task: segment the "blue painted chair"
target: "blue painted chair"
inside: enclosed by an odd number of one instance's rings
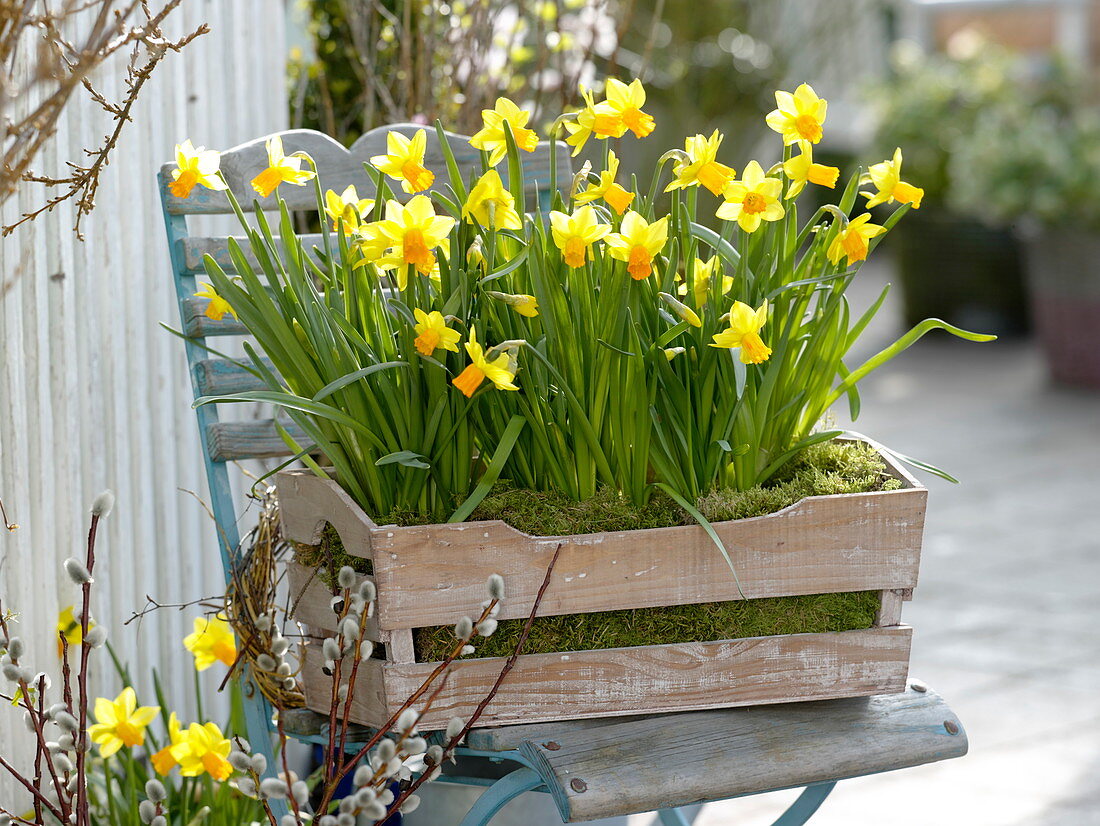
[[[797,826],[811,818],[839,779],[898,769],[964,755],[968,744],[959,721],[939,696],[913,681],[906,692],[897,695],[628,718],[615,718],[489,728],[472,731],[456,767],[436,781],[486,787],[484,793],[462,821],[462,826],[486,825],[509,802],[529,790],[550,793],[564,823],[653,811],[666,826],[688,824],[680,806],[805,786],[804,792],[772,826]],[[189,233],[188,217],[231,213],[226,196],[199,188],[185,201],[168,192],[173,164],[166,164],[158,174],[174,280],[195,397],[261,388],[260,381],[228,360],[212,357],[205,346],[208,338],[242,336],[248,332],[229,315],[217,322],[205,317],[206,300],[193,297],[206,253],[231,271],[226,239]],[[196,412],[224,571],[228,582],[241,535],[227,466],[234,461],[290,456],[273,419],[221,422],[214,406],[204,406]],[[420,127],[406,124],[368,132],[349,151],[320,133],[300,129],[281,133],[286,153],[306,151],[315,159],[323,187],[341,190],[354,183],[362,196],[374,191],[362,162],[384,150],[386,133],[392,128],[407,134]],[[266,165],[265,137],[223,152],[221,166],[226,179],[242,204],[252,203],[251,178]],[[253,748],[271,753],[271,708],[246,675],[242,676],[248,734]],[[283,714],[286,731],[299,740],[327,745],[326,720],[310,711]],[[550,181],[550,147],[546,144],[524,159],[526,180]],[[278,193],[293,211],[315,209],[313,188],[287,187]],[[451,144],[462,171],[478,167],[479,155],[458,135]],[[568,188],[572,178],[567,147],[557,145],[557,188]],[[426,164],[445,180],[445,164],[431,129]],[[545,202],[555,184],[546,184],[530,193]]]

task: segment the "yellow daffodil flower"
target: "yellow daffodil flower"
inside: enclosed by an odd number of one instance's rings
[[[301,186],[315,177],[315,172],[301,169],[302,161],[308,157],[305,152],[297,152],[289,156],[285,156],[281,138],[277,135],[270,138],[266,143],[268,158],[268,167],[251,180],[251,186],[262,197],[268,197],[282,183]]]
[[[376,168],[393,179],[401,181],[403,191],[410,194],[421,192],[429,188],[434,181],[434,174],[424,166],[426,147],[426,131],[420,128],[411,139],[395,131],[390,131],[387,136],[387,154],[372,157],[369,162]]]
[[[690,288],[693,294],[696,307],[702,307],[709,299],[711,283],[716,271],[720,271],[720,262],[718,256],[713,256],[705,262],[697,258],[693,260],[692,282]],[[721,283],[721,294],[726,295],[732,287],[734,278],[722,274]],[[679,285],[678,292],[681,296],[687,296],[689,289],[689,284],[685,281]]]
[[[206,773],[216,780],[223,781],[232,774],[232,767],[227,758],[231,750],[231,743],[224,735],[216,723],[210,722],[202,725],[195,723],[191,724],[178,745],[171,746],[172,755],[179,764],[181,776],[194,777]]]
[[[650,224],[641,215],[634,211],[628,211],[622,220],[619,233],[608,235],[606,240],[609,256],[627,263],[627,271],[634,280],[646,279],[653,271],[654,258],[664,247],[667,241],[668,229],[668,217],[664,217]]]
[[[443,245],[456,221],[452,217],[436,215],[431,199],[423,195],[416,195],[404,205],[392,200],[386,203],[386,219],[373,224],[369,234],[372,240],[368,255],[384,248],[389,251],[376,260],[377,267],[388,270],[395,270],[399,289],[403,291],[407,288],[408,268],[412,265],[421,274],[430,276],[437,265],[436,256],[431,251]]]
[[[723,194],[726,202],[721,205],[716,212],[717,217],[727,220],[736,220],[742,229],[750,233],[758,229],[762,221],[775,221],[782,218],[785,211],[778,199],[782,191],[782,181],[777,178],[766,177],[760,165],[755,161],[750,161],[745,169],[741,180],[730,183]]]
[[[413,311],[416,322],[413,327],[417,335],[414,344],[418,352],[425,356],[431,356],[436,349],[444,349],[453,352],[458,352],[457,344],[461,337],[461,333],[448,327],[443,315],[437,311],[425,312],[417,307]]]
[[[210,299],[203,314],[215,321],[220,321],[229,312],[236,320],[237,314],[226,300],[217,294],[212,284],[207,283],[203,285],[199,292],[192,294],[196,297]]]
[[[176,713],[171,712],[168,726],[169,738],[169,743],[150,757],[154,770],[160,775],[165,776],[178,764],[178,760],[174,755],[172,750],[184,742],[185,738],[181,731],[181,726]]]
[[[799,141],[800,154],[789,159],[783,164],[783,168],[791,183],[785,198],[790,199],[797,197],[808,183],[812,183],[832,189],[836,184],[840,171],[837,167],[827,166],[813,162],[812,153],[812,144],[805,141]]]
[[[482,176],[471,190],[462,211],[462,217],[468,220],[472,217],[483,227],[518,230],[522,230],[522,220],[515,208],[515,199],[505,187],[497,170],[491,170]]]
[[[892,159],[872,165],[862,179],[860,183],[872,183],[878,189],[876,193],[863,192],[859,193],[867,198],[867,208],[871,208],[880,204],[898,202],[902,204],[912,204],[912,209],[919,209],[924,195],[924,190],[901,180],[902,151],[897,147]]]
[[[521,109],[508,98],[501,97],[496,100],[494,109],[482,110],[483,126],[470,140],[472,147],[490,152],[489,163],[493,167],[505,157],[507,150],[507,141],[505,135],[505,123],[510,128],[517,147],[522,151],[533,152],[538,143],[538,138],[535,132],[526,127],[531,113]]]
[[[114,701],[98,697],[94,706],[94,714],[97,722],[88,729],[90,739],[100,747],[100,755],[105,758],[115,754],[122,746],[133,747],[143,745],[145,741],[145,730],[159,712],[159,707],[137,707],[136,695],[132,687],[125,687]]]
[[[572,154],[575,157],[594,134],[599,140],[614,136],[621,136],[623,130],[620,119],[616,114],[608,112],[597,114],[592,92],[581,85],[580,90],[585,105],[576,113],[575,119],[564,121],[565,128],[570,133],[565,142],[574,147]]]
[[[70,605],[59,613],[57,627],[57,642],[58,658],[62,657],[64,653],[62,641],[62,636],[69,647],[76,647],[82,645],[82,628],[81,619],[74,614],[74,606]],[[89,628],[94,627],[94,623],[89,622]]]
[[[526,317],[534,317],[539,316],[537,300],[535,296],[527,294],[510,294],[493,291],[489,291],[489,295],[495,299],[501,301],[509,306],[519,314]]]
[[[728,184],[734,179],[735,171],[730,167],[716,161],[716,157],[723,138],[716,128],[709,138],[699,134],[685,138],[685,151],[689,159],[687,163],[680,161],[674,164],[674,172],[676,179],[669,183],[665,190],[667,192],[677,189],[700,185],[704,186],[716,196],[720,196]]]
[[[864,213],[858,217],[849,221],[847,227],[838,233],[831,243],[827,251],[827,256],[834,265],[839,263],[841,257],[846,257],[849,264],[866,259],[869,249],[868,240],[886,232],[885,227],[868,222],[872,216],[868,213]]]
[[[615,78],[609,78],[605,90],[606,100],[594,108],[597,122],[595,126],[597,132],[606,130],[616,116],[621,124],[620,131],[613,137],[620,137],[629,129],[636,138],[642,138],[650,134],[655,126],[654,118],[641,110],[646,101],[646,94],[640,80],[636,79],[628,85]],[[601,118],[610,118],[605,125],[599,123]]]
[[[219,661],[228,666],[232,666],[236,660],[237,652],[234,634],[230,626],[220,614],[210,618],[196,617],[193,624],[193,632],[184,638],[184,645],[194,656],[196,670],[202,671],[212,666],[215,661]]]
[[[187,199],[195,186],[200,185],[211,190],[220,191],[227,189],[227,185],[219,175],[220,155],[217,151],[207,150],[202,146],[195,148],[189,138],[175,147],[177,168],[171,171],[173,180],[169,185],[170,192],[176,197]]]
[[[784,145],[791,145],[798,141],[807,141],[813,144],[820,142],[823,132],[822,128],[826,117],[827,101],[818,97],[810,85],[803,83],[792,93],[781,91],[775,91],[777,108],[766,116],[766,122],[769,127],[783,136]]]
[[[768,314],[768,304],[766,299],[758,310],[754,311],[749,305],[739,301],[735,301],[729,313],[729,325],[728,329],[713,336],[712,346],[727,349],[740,348],[740,361],[745,364],[760,364],[770,357],[772,350],[762,341],[759,332],[766,323]]]
[[[630,192],[615,182],[619,165],[619,160],[613,151],[609,151],[607,169],[600,173],[599,182],[574,196],[574,201],[579,204],[589,203],[601,198],[620,215],[624,212],[634,199],[635,193]]]
[[[491,360],[487,358],[483,349],[476,339],[476,330],[471,329],[469,339],[465,346],[472,363],[466,367],[461,374],[452,380],[452,384],[462,392],[467,398],[471,397],[487,377],[499,390],[508,390],[515,391],[519,389],[514,383],[516,368],[514,355],[510,351],[501,353]]]
[[[343,220],[343,231],[347,234],[353,233],[368,217],[375,204],[374,199],[359,199],[355,185],[350,185],[339,195],[333,190],[327,190],[325,194],[325,211],[332,223],[333,231],[337,230],[340,221]]]
[[[582,267],[586,262],[589,246],[608,235],[611,230],[610,225],[601,224],[593,207],[586,205],[575,210],[571,215],[557,211],[550,211],[551,232],[555,245],[562,251],[565,264],[572,268]]]

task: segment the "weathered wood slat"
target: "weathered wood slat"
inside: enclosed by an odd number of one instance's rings
[[[287,471],[278,475],[284,532],[293,540],[313,545],[325,522],[333,523],[350,552],[372,557],[380,595],[378,606],[380,628],[389,629],[452,624],[481,602],[486,577],[498,572],[507,582],[508,595],[501,607],[501,619],[527,616],[556,546],[564,544],[553,577],[540,609],[544,616],[740,599],[739,588],[724,559],[701,527],[691,526],[561,537],[530,537],[499,521],[411,527],[375,526],[333,481],[323,480],[306,471]],[[916,585],[926,496],[923,487],[895,491],[810,497],[775,514],[714,525],[729,552],[746,598],[908,588]]]
[[[900,589],[883,590],[880,595],[880,606],[875,618],[875,627],[888,627],[900,624],[904,591]]]
[[[434,128],[412,124],[398,124],[372,130],[358,139],[348,151],[331,137],[309,130],[291,130],[280,133],[287,155],[301,150],[311,155],[317,164],[322,187],[341,191],[350,184],[355,184],[361,197],[370,197],[375,190],[371,175],[363,168],[372,156],[385,153],[387,132],[394,130],[410,136],[420,129],[425,129],[427,137],[426,167],[436,174],[435,189],[450,180]],[[250,181],[268,165],[264,137],[224,151],[221,157],[221,168],[228,184],[241,204],[248,210],[259,196],[252,190]],[[164,207],[173,214],[227,213],[231,211],[228,198],[222,193],[196,187],[188,199],[181,199],[167,193]],[[542,141],[533,153],[521,153],[524,170],[524,180],[530,183],[530,194],[550,188],[550,144]],[[282,185],[277,193],[292,210],[313,210],[316,206],[313,185],[303,186]],[[480,153],[470,146],[467,137],[446,133],[462,173],[480,169]],[[568,145],[558,142],[558,189],[568,189],[572,177]],[[275,193],[259,202],[263,209],[276,209],[277,199]],[[164,164],[160,174],[169,178],[175,164]],[[499,166],[502,178],[507,179],[506,164]],[[398,188],[397,196],[403,200],[409,198]]]
[[[201,360],[195,366],[195,377],[200,393],[204,395],[220,395],[254,390],[267,389],[267,385],[262,379],[245,369],[233,360],[218,358]],[[263,359],[268,369],[273,370],[273,366],[269,360]]]
[[[804,634],[722,641],[519,656],[516,665],[481,719],[481,725],[493,725],[694,710],[767,703],[847,697],[901,691],[905,686],[912,629],[903,626],[832,633]],[[444,728],[452,716],[468,717],[496,680],[504,661],[503,657],[456,661],[450,679],[431,708],[421,718],[425,730]],[[385,704],[381,707],[374,687],[353,697],[352,718],[355,722],[378,725],[421,685],[435,664],[384,664]],[[323,712],[328,706],[327,688],[320,692],[306,680],[306,706]]]
[[[236,267],[230,255],[228,237],[215,237],[191,236],[181,240],[185,271],[189,273],[205,274],[204,256],[209,255],[226,273],[236,273]],[[322,260],[323,240],[321,234],[303,234],[298,237],[307,255],[318,261]],[[255,273],[261,270],[247,238],[240,236],[233,236],[234,240],[239,244],[247,262]],[[285,254],[280,240],[277,236],[275,240],[280,255]],[[331,244],[337,244],[334,235]]]
[[[209,425],[206,432],[211,460],[223,462],[249,459],[282,457],[294,455],[275,428],[275,419],[264,419],[251,422],[220,422]],[[311,443],[297,425],[288,420],[279,420],[284,427],[303,447]]]
[[[965,755],[969,745],[959,720],[938,694],[911,690],[877,697],[713,711],[622,722],[554,736],[555,749],[545,747],[548,736],[534,736],[520,750],[547,782],[564,821],[573,822],[650,811],[910,767]]]
[[[372,658],[361,661],[357,672],[351,721],[361,725],[381,727],[391,716],[386,710],[383,675],[384,661]],[[323,673],[324,658],[319,644],[310,643],[300,647],[299,651],[302,667],[300,678],[307,700],[307,708],[328,716],[331,706],[332,678]],[[349,668],[344,668],[341,673],[345,679],[349,673]],[[356,709],[362,711],[370,713],[358,713]]]
[[[225,314],[221,320],[210,319],[205,313],[209,302],[206,298],[189,297],[183,300],[182,305],[184,323],[183,331],[187,336],[196,337],[243,335],[249,334],[247,328],[230,314]]]
[[[290,612],[296,621],[304,623],[314,629],[330,632],[335,630],[337,617],[330,607],[333,594],[315,572],[295,562],[289,562],[287,566],[287,575],[289,588]],[[376,642],[388,639],[388,635],[378,629],[376,617],[371,617],[366,620],[364,632],[366,638]],[[371,577],[359,576],[357,582]]]

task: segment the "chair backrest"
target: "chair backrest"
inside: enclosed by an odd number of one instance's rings
[[[203,256],[209,254],[228,271],[233,271],[226,238],[191,235],[188,230],[187,216],[226,214],[233,212],[227,196],[197,186],[186,200],[175,196],[168,190],[174,163],[162,166],[158,177],[174,279],[194,396],[231,393],[262,388],[259,379],[226,359],[212,358],[205,347],[207,338],[247,335],[246,329],[229,315],[216,322],[205,315],[207,300],[195,297],[196,277],[204,273]],[[196,409],[210,493],[226,577],[230,577],[232,558],[240,539],[227,462],[289,456],[290,452],[271,418],[242,422],[221,422],[213,404]],[[424,126],[401,123],[367,132],[348,150],[327,135],[310,130],[291,130],[280,133],[286,154],[304,150],[315,160],[322,188],[341,191],[352,183],[363,197],[374,192],[374,183],[363,165],[374,155],[385,154],[387,134],[392,130],[410,136]],[[525,181],[530,182],[528,194],[546,206],[554,189],[567,189],[572,179],[568,146],[543,142],[523,159]],[[251,204],[258,198],[249,181],[267,165],[264,136],[221,153],[221,167],[225,180],[241,204]],[[480,153],[469,145],[469,137],[445,133],[463,178],[480,169]],[[436,130],[426,127],[427,143],[425,166],[436,174],[436,187],[449,179]],[[295,211],[316,209],[313,187],[282,186],[277,194]],[[557,151],[557,181],[550,181],[551,151]],[[260,199],[261,208],[277,209],[277,196]],[[300,442],[306,437],[289,422],[279,421]],[[310,249],[309,236],[303,237],[304,245]]]

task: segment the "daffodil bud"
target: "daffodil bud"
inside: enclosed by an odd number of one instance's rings
[[[676,314],[680,319],[695,327],[701,327],[702,323],[698,315],[690,308],[668,293],[660,292],[659,296]]]
[[[347,589],[355,585],[356,574],[353,568],[349,566],[344,566],[339,569],[337,580],[340,587]]]
[[[94,580],[85,565],[77,559],[70,557],[64,563],[65,571],[73,582],[78,585],[92,584]]]
[[[470,268],[479,268],[483,270],[486,268],[486,260],[484,254],[482,242],[480,237],[476,237],[467,250],[466,259]]]
[[[487,583],[488,594],[492,600],[503,600],[505,592],[505,584],[502,576],[494,573],[489,576]]]
[[[686,348],[682,347],[673,347],[671,348],[665,348],[663,352],[667,360],[671,361],[678,356],[686,352]]]
[[[112,510],[115,502],[115,497],[113,493],[110,489],[106,489],[95,497],[91,509],[91,514],[95,517],[102,519],[107,518]]]

